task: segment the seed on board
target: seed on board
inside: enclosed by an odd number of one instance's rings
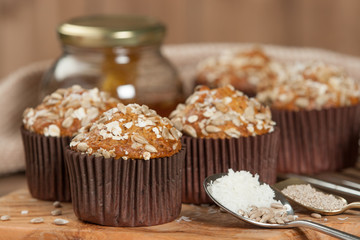
[[[29,211],[27,210],[22,210],[21,213],[21,215],[24,215],[28,214]]]
[[[8,215],[5,215],[1,216],[0,220],[2,221],[6,221],[10,220],[11,217]]]
[[[62,205],[59,201],[55,201],[53,204],[54,207],[57,208],[61,208],[62,206]]]
[[[311,213],[311,215],[310,216],[314,218],[321,219],[322,217],[320,214],[316,213]]]
[[[51,211],[51,215],[54,216],[62,215],[62,210],[60,209],[53,209],[55,210]]]
[[[44,222],[44,219],[40,217],[36,218],[34,218],[30,220],[30,223],[35,223],[33,224],[42,223]]]
[[[69,223],[69,221],[65,219],[63,219],[57,218],[59,219],[55,219],[53,223],[56,225],[64,225],[68,223]]]
[[[271,203],[270,207],[272,208],[279,209],[283,209],[284,206],[280,203]]]

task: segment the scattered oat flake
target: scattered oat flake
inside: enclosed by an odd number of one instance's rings
[[[344,217],[346,218],[339,218],[337,219],[343,221],[348,219],[348,217]]]
[[[40,217],[36,218],[34,218],[30,220],[30,223],[35,223],[33,224],[42,223],[44,222],[44,219]]]
[[[68,223],[69,223],[69,221],[65,219],[62,219],[58,218],[54,220],[54,224],[57,225],[64,225]]]
[[[55,201],[53,204],[54,207],[57,208],[61,208],[62,206],[62,205],[59,201]]]
[[[182,222],[180,221],[190,222],[191,221],[190,217],[182,216],[180,218],[175,221],[178,222]]]
[[[209,214],[214,214],[218,212],[218,210],[214,208],[209,208],[208,211]]]
[[[21,215],[27,215],[29,211],[27,210],[22,210],[21,213]]]
[[[322,220],[326,221],[329,219],[325,218]]]
[[[54,216],[62,215],[62,210],[60,209],[54,209],[56,210],[51,211],[51,215]]]
[[[6,221],[10,220],[10,216],[8,215],[5,215],[1,216],[0,220],[2,221]]]

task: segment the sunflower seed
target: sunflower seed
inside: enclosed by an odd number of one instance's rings
[[[5,215],[1,216],[0,220],[2,221],[6,221],[10,220],[11,217],[8,215]]]
[[[82,142],[81,142],[77,145],[77,149],[82,152],[85,152],[89,147],[86,143]]]
[[[189,135],[195,138],[197,137],[197,135],[196,131],[192,126],[188,125],[184,125],[183,127],[183,131]]]
[[[60,209],[53,209],[55,210],[51,211],[51,215],[54,216],[62,215],[62,210]]]
[[[179,139],[181,136],[182,135],[181,132],[179,132],[176,128],[172,128],[171,127],[170,132],[175,139]]]
[[[197,121],[198,120],[198,116],[196,115],[193,115],[189,116],[187,120],[188,120],[189,123],[193,123]]]
[[[164,139],[169,139],[174,140],[174,138],[170,133],[169,129],[165,127],[164,127],[162,131],[162,135]]]
[[[283,209],[284,206],[280,203],[271,203],[270,207],[272,208],[279,209]]]
[[[253,121],[254,119],[255,112],[253,107],[252,106],[248,106],[244,111],[244,115],[245,119],[250,120],[248,121]]]
[[[298,98],[295,100],[295,104],[299,107],[302,108],[306,108],[309,104],[309,100],[306,98]]]
[[[27,215],[29,211],[27,210],[22,210],[21,213],[21,215]]]
[[[150,152],[144,152],[143,154],[144,160],[149,160],[151,156]]]
[[[224,131],[228,136],[236,138],[240,137],[240,132],[233,128],[228,128],[230,129],[227,129]]]
[[[143,136],[137,135],[132,135],[131,139],[136,142],[142,144],[147,144],[148,142]]]
[[[60,201],[55,201],[53,204],[54,207],[57,208],[62,208],[62,205]]]
[[[175,127],[176,128],[180,131],[182,131],[183,130],[183,126],[182,122],[180,118],[175,118],[177,119],[173,119],[172,121]]]
[[[222,131],[221,130],[221,129],[217,127],[212,125],[209,125],[205,127],[205,130],[210,133],[214,133]]]
[[[55,92],[50,95],[52,99],[53,98],[59,100],[60,100],[64,97],[62,95],[56,92]]]
[[[147,144],[146,146],[145,144],[145,148],[144,146],[145,150],[146,150],[152,153],[158,152],[157,151],[157,150],[153,145]]]
[[[266,119],[266,115],[263,113],[257,113],[255,116],[255,118],[261,120],[265,120]]]
[[[64,225],[68,223],[69,223],[69,221],[65,219],[63,219],[57,218],[59,219],[55,219],[54,222],[55,225]]]
[[[203,115],[204,116],[209,118],[215,114],[211,111],[208,110],[204,112]]]
[[[228,107],[224,104],[220,102],[216,102],[215,105],[216,109],[224,113],[227,111]]]
[[[310,216],[314,218],[321,219],[322,217],[320,214],[316,213],[311,213],[311,215]]]
[[[68,128],[73,124],[73,120],[75,120],[70,116],[71,117],[67,117],[62,123],[62,127],[67,128]]]
[[[61,136],[60,135],[60,130],[58,126],[53,124],[49,126],[48,129],[48,136],[57,137]],[[45,135],[46,137],[46,134]]]
[[[35,223],[33,224],[42,223],[44,222],[44,219],[40,217],[36,218],[34,218],[30,220],[30,223]]]

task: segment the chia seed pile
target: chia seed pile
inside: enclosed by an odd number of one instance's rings
[[[330,211],[337,210],[342,208],[346,205],[342,200],[338,199],[333,195],[324,193],[320,191],[318,191],[309,184],[301,184],[297,185],[291,185],[282,190],[282,193],[286,195],[297,202],[305,206],[311,207],[317,209]]]

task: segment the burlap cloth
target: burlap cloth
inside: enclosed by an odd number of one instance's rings
[[[17,171],[24,170],[24,155],[22,141],[21,143],[20,129],[22,113],[27,106],[35,106],[39,101],[39,95],[42,75],[49,67],[53,61],[49,60],[32,64],[16,71],[0,81],[0,110],[1,108],[0,129],[0,175]],[[192,44],[170,45],[164,47],[163,51],[178,69],[180,76],[184,83],[186,93],[190,93],[193,79],[196,69],[196,64],[201,60],[209,56],[217,55],[225,49],[229,50],[244,49],[251,47],[254,44],[219,44],[210,43],[206,44]],[[270,55],[283,62],[292,61],[320,60],[328,63],[342,66],[356,79],[360,80],[360,58],[340,54],[324,50],[309,48],[293,48],[267,45],[263,45],[265,51]]]

